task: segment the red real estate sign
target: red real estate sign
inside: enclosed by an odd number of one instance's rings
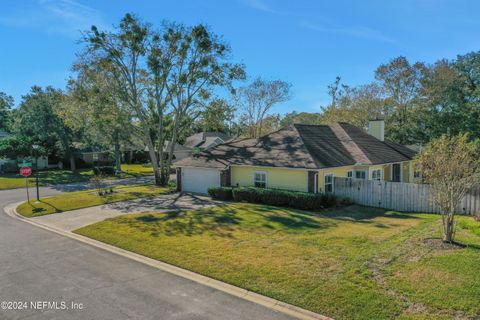
[[[27,177],[31,175],[32,173],[32,169],[30,167],[26,166],[25,166],[20,169],[20,173],[22,176]]]

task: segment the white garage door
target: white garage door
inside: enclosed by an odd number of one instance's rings
[[[215,169],[199,168],[182,168],[182,191],[196,193],[207,194],[208,188],[212,187],[216,187],[220,186],[220,171]]]

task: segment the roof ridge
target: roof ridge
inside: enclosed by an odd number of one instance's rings
[[[350,136],[345,130],[339,122],[329,125],[335,135],[340,141],[345,148],[350,154],[356,162],[364,164],[372,164],[372,162],[364,152]]]
[[[330,125],[324,124],[309,124],[297,123],[293,123],[292,126],[304,126],[321,127],[327,127]]]
[[[292,126],[297,134],[299,138],[304,149],[306,150],[308,155],[309,155],[310,159],[315,166],[318,167],[319,167],[316,160],[315,162],[315,158],[312,155],[303,138],[301,134],[297,129],[295,126],[295,124],[292,125]]]

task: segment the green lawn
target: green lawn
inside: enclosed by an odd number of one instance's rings
[[[121,169],[122,169],[122,173],[121,177],[130,177],[149,176],[153,176],[153,169],[152,165],[149,163],[147,164],[122,164]]]
[[[83,169],[73,173],[67,170],[57,170],[39,171],[39,184],[43,186],[46,185],[50,185],[70,183],[88,181],[93,174],[93,171],[90,169]],[[25,187],[25,178],[19,174],[8,174],[0,176],[0,190],[4,189],[8,189],[19,188]],[[29,186],[33,186],[35,183],[35,179],[32,175],[29,179]]]
[[[157,187],[153,185],[136,185],[138,186],[118,187],[113,188],[114,192],[105,196],[99,196],[96,190],[90,190],[67,193],[45,198],[41,198],[39,202],[31,199],[30,203],[26,202],[17,207],[17,212],[26,217],[32,217],[39,216],[94,206],[110,203],[154,196],[167,193],[171,191],[169,188]]]
[[[43,186],[47,185],[51,185],[71,183],[88,181],[93,175],[93,169],[81,169],[74,173],[67,170],[48,170],[39,172],[39,184]],[[153,170],[151,164],[122,164],[122,172],[119,177],[110,176],[105,179],[126,178],[138,177],[145,176],[153,176]],[[25,187],[25,178],[19,174],[8,174],[0,176],[0,190],[7,189],[21,188]],[[35,179],[33,176],[29,178],[29,186],[33,186],[35,183]]]
[[[438,215],[418,214],[405,214],[355,206],[324,212],[321,216],[282,208],[250,204],[230,204],[194,211],[127,215],[103,221],[80,229],[74,232],[175,265],[338,319],[434,319],[475,318],[480,312],[480,224],[467,217],[461,217],[456,238],[470,247],[459,249],[443,249],[430,243],[428,239],[440,237],[440,221]]]

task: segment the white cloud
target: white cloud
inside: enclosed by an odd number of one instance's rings
[[[314,24],[306,21],[300,22],[300,26],[308,29],[320,32],[334,34],[344,35],[371,40],[386,42],[391,43],[397,43],[397,40],[385,35],[381,32],[377,30],[370,28],[361,26],[355,27],[330,27]]]
[[[105,24],[102,17],[101,13],[97,10],[73,0],[36,0],[33,6],[25,7],[18,11],[0,14],[0,24],[11,27],[30,28],[37,28],[49,33],[60,34],[74,38],[78,38],[81,31],[90,29],[93,24],[101,28],[105,28]]]
[[[266,12],[271,13],[276,13],[276,11],[274,10],[267,4],[262,0],[243,0],[243,3],[249,7],[254,9],[257,10]]]

